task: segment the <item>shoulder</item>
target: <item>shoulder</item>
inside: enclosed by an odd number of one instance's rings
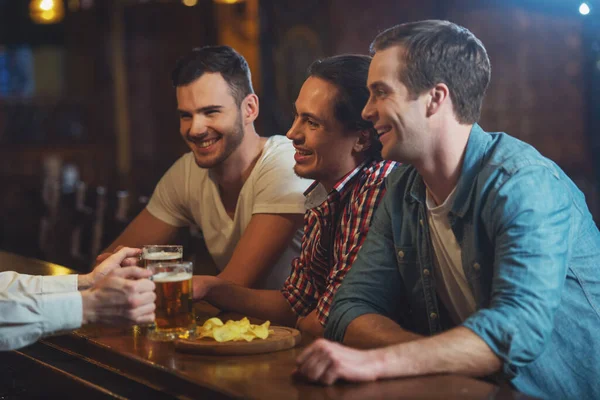
[[[264,147],[263,154],[266,156],[275,156],[282,152],[294,152],[293,142],[285,136],[281,135],[273,135],[267,139]]]
[[[561,204],[572,203],[582,210],[585,206],[582,194],[572,181],[558,165],[538,152],[534,147],[522,141],[504,133],[494,133],[488,149],[483,159],[476,179],[477,191],[481,197],[496,201],[508,202],[512,205],[503,209],[517,210],[535,203],[535,209],[547,207],[555,207]],[[490,207],[496,207],[492,201]]]
[[[300,177],[295,174],[294,169],[295,162],[294,157],[295,150],[291,141],[284,136],[276,135],[268,138],[263,149],[263,152],[252,173],[250,179],[258,190],[263,190],[267,192],[274,192],[272,191],[300,193],[302,205],[304,202],[304,197],[302,194],[313,181],[309,180]]]
[[[549,172],[554,176],[559,177],[561,170],[554,162],[544,156],[532,146],[520,140],[505,133],[499,132],[494,133],[490,133],[492,139],[482,164],[482,172],[487,172],[498,171],[510,176],[514,175],[528,167],[540,168]]]
[[[396,168],[389,174],[386,181],[386,185],[389,191],[393,189],[391,188],[397,187],[403,184],[406,184],[415,180],[418,176],[416,169],[412,165],[406,164],[396,164]]]
[[[183,155],[176,160],[172,165],[169,170],[169,172],[173,171],[174,172],[191,171],[191,167],[195,165],[195,161],[194,156],[192,152],[188,152]]]
[[[276,135],[268,138],[264,146],[262,154],[255,167],[257,171],[256,176],[260,176],[272,174],[280,175],[278,179],[282,177],[295,176],[293,169],[295,163],[294,158],[294,154],[295,150],[291,141],[284,136]]]
[[[197,166],[194,156],[192,152],[188,152],[175,161],[164,176],[164,178],[171,180],[175,179],[179,179],[187,181],[191,180],[195,183],[199,183],[202,179],[202,177],[208,176],[208,170]]]

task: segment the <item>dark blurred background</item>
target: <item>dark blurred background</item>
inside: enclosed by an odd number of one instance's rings
[[[262,107],[256,129],[263,135],[284,134],[291,123],[292,104],[304,79],[306,67],[316,58],[341,53],[367,53],[369,43],[379,31],[398,23],[427,18],[449,19],[470,29],[484,42],[492,62],[492,80],[484,105],[481,124],[487,131],[504,131],[531,144],[562,167],[586,194],[589,207],[598,222],[600,211],[598,176],[600,165],[600,65],[600,1],[561,0],[244,0],[0,0],[0,248],[86,270],[97,252],[110,243],[145,204],[161,174],[187,149],[179,136],[174,92],[168,76],[177,58],[195,46],[226,43],[241,52],[249,62]],[[201,238],[193,229],[180,238],[191,249],[202,249]]]

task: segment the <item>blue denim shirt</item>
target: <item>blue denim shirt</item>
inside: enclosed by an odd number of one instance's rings
[[[462,265],[478,309],[462,325],[477,334],[503,362],[503,372],[517,390],[538,397],[583,399],[600,398],[600,234],[587,208],[583,195],[559,167],[525,143],[503,133],[487,133],[474,124],[469,138],[455,200],[449,216],[451,226],[462,251]],[[335,297],[325,334],[330,339],[342,341],[348,324],[360,315],[374,313],[390,317],[406,329],[425,335],[433,335],[452,327],[446,312],[437,297],[432,247],[426,214],[424,181],[412,166],[402,166],[388,177],[388,190],[374,218],[364,245]]]

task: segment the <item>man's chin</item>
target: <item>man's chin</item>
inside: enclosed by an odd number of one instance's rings
[[[316,178],[314,174],[310,172],[300,170],[296,168],[296,166],[293,168],[295,175],[301,178],[305,179],[316,180]]]
[[[201,168],[208,169],[213,168],[220,164],[221,160],[214,158],[202,157],[198,157],[195,153],[194,155],[194,159],[197,166]]]

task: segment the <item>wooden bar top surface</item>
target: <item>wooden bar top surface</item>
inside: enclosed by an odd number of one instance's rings
[[[528,397],[513,391],[506,385],[498,386],[484,381],[456,375],[442,375],[380,381],[360,384],[340,383],[327,387],[313,384],[294,378],[291,373],[295,368],[295,360],[305,346],[311,342],[312,338],[304,337],[300,345],[293,349],[264,354],[240,356],[209,356],[176,352],[173,343],[151,341],[146,337],[147,327],[120,328],[95,326],[86,326],[71,334],[44,339],[42,343],[70,355],[102,367],[176,398],[242,398],[265,399],[364,399],[379,398],[412,399],[523,399]],[[0,271],[11,270],[29,274],[61,275],[75,272],[68,268],[0,251]],[[219,311],[206,303],[200,303],[195,306],[199,323],[208,318],[217,315]],[[240,317],[233,314],[218,314],[222,319]]]

